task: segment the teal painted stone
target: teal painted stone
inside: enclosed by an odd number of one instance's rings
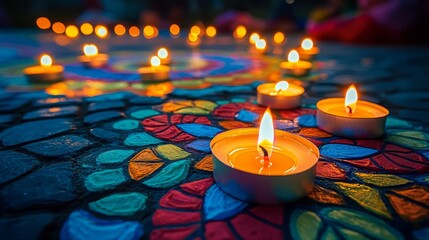
[[[50,119],[49,120],[45,120],[26,122],[12,127],[7,129],[0,133],[0,138],[4,146],[11,146],[29,142],[36,140],[42,139],[53,135],[65,132],[71,130],[74,126],[69,119]]]
[[[110,164],[114,164],[122,162],[125,160],[135,152],[136,151],[130,150],[114,149],[116,150],[111,150],[104,152],[97,156],[96,160],[97,164],[101,165]]]
[[[138,212],[143,210],[146,208],[146,204],[147,196],[140,193],[131,192],[133,193],[122,193],[114,194],[96,201],[89,203],[89,208],[94,211],[100,213],[111,216],[131,216]]]
[[[86,188],[90,191],[98,191],[112,189],[124,182],[126,181],[126,180],[122,172],[124,170],[120,169],[112,169],[110,170],[105,170],[93,173],[87,177],[85,184]]]
[[[378,150],[364,147],[350,145],[344,144],[327,144],[323,146],[322,146],[320,150],[321,150],[321,155],[327,157],[343,159],[358,158],[366,157],[376,153],[378,152]]]
[[[413,126],[412,124],[407,121],[404,120],[391,117],[388,117],[386,121],[386,128],[390,129],[395,128],[412,128]]]
[[[222,220],[230,217],[235,215],[243,210],[248,204],[232,197],[228,195],[224,192],[215,184],[209,188],[206,193],[204,201],[204,209],[205,215],[207,220]]]
[[[153,116],[158,115],[161,113],[155,110],[149,109],[145,109],[143,110],[139,110],[131,113],[132,118],[143,119]]]
[[[136,129],[138,127],[139,123],[137,120],[125,119],[126,120],[121,120],[116,122],[113,124],[113,128],[117,130],[129,130]]]
[[[104,102],[94,102],[88,105],[88,112],[92,112],[104,110],[108,110],[117,108],[121,108],[125,106],[124,102],[122,101],[108,101]]]
[[[162,143],[163,141],[156,138],[144,132],[140,132],[142,133],[133,133],[131,134],[125,139],[124,144],[128,146],[138,146],[140,147],[145,146]]]
[[[141,224],[135,221],[111,220],[96,218],[86,211],[79,209],[71,213],[64,224],[61,230],[60,237],[63,240],[86,240],[90,239],[103,240],[139,240],[143,235],[143,229]]]
[[[165,167],[156,175],[150,179],[143,182],[145,185],[150,187],[157,188],[168,188],[175,185],[180,183],[187,176],[188,170],[190,166],[190,161],[188,160],[182,160],[175,162],[171,163]]]
[[[23,117],[23,119],[27,120],[41,118],[46,118],[63,117],[72,115],[76,115],[79,109],[77,106],[66,106],[64,107],[58,107],[44,108],[36,110],[26,113]]]

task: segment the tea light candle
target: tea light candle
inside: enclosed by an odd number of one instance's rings
[[[98,50],[97,46],[93,44],[85,44],[83,48],[84,55],[83,55],[79,57],[80,62],[86,67],[91,68],[100,68],[104,67],[107,63],[109,58],[108,54],[99,53]]]
[[[171,63],[171,59],[168,52],[166,48],[160,48],[157,53],[157,56],[160,58],[162,66],[163,65],[169,65]]]
[[[138,69],[138,71],[141,76],[142,81],[164,81],[169,79],[170,77],[170,67],[163,65],[161,65],[161,61],[159,57],[155,56],[153,56],[150,61],[151,65],[152,66],[146,67],[142,67]]]
[[[299,59],[299,55],[297,51],[295,50],[291,50],[288,55],[288,61],[280,63],[280,67],[283,71],[286,74],[298,77],[307,75],[311,69],[312,68],[312,64],[311,63],[306,61],[302,61]]]
[[[379,105],[366,101],[358,100],[358,95],[355,87],[352,85],[348,90],[345,98],[330,98],[322,100],[317,103],[317,124],[319,128],[338,136],[357,139],[362,138],[376,138],[381,137],[384,133],[386,119],[389,113],[387,109]]]
[[[217,184],[222,190],[236,198],[246,201],[264,204],[276,204],[294,201],[307,195],[312,189],[314,184],[316,165],[319,158],[319,150],[314,144],[302,137],[284,131],[274,130],[273,123],[269,108],[262,117],[260,128],[246,128],[230,130],[219,134],[213,138],[210,144],[213,155],[214,171],[214,178]]]
[[[298,52],[302,60],[310,60],[314,59],[316,55],[320,52],[319,48],[315,47],[313,41],[309,38],[305,38],[302,42],[300,47],[298,48]]]
[[[266,83],[262,84],[257,87],[257,103],[263,106],[268,106],[272,109],[291,109],[299,107],[301,103],[301,99],[304,92],[304,88],[296,84],[289,83],[286,81],[281,81],[277,83]]]
[[[24,71],[23,71],[29,82],[36,83],[49,83],[61,81],[64,77],[64,67],[60,65],[52,65],[52,59],[49,55],[45,54],[41,56],[40,61],[40,65],[38,66],[33,66],[25,68]]]
[[[259,39],[257,40],[256,40],[255,44],[255,48],[256,52],[261,54],[265,53],[267,48],[266,44],[266,40],[264,39]]]

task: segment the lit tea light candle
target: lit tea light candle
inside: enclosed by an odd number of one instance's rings
[[[161,64],[164,65],[169,65],[171,61],[171,59],[168,52],[166,48],[160,48],[157,53],[157,55],[161,61]]]
[[[316,165],[319,158],[319,150],[314,144],[302,137],[284,131],[274,130],[272,117],[268,108],[262,118],[260,128],[246,128],[230,130],[219,134],[213,138],[210,144],[213,155],[214,171],[214,178],[218,186],[227,193],[239,199],[246,201],[265,204],[276,204],[294,201],[307,195],[312,189],[314,184]]]
[[[27,67],[23,71],[29,82],[36,83],[48,83],[57,82],[63,80],[64,76],[64,67],[60,65],[52,65],[53,61],[51,57],[49,55],[45,54],[41,56],[40,61],[40,65],[36,66]]]
[[[318,127],[335,135],[350,138],[376,138],[381,136],[384,134],[385,124],[389,111],[385,108],[374,103],[358,100],[358,95],[355,87],[352,85],[348,90],[345,98],[330,98],[322,100],[317,103],[317,123]]]
[[[291,109],[299,107],[301,103],[301,98],[305,91],[304,88],[296,84],[289,83],[286,81],[281,81],[277,83],[266,83],[262,84],[257,87],[257,101],[259,105],[271,107],[271,109]]]
[[[318,47],[315,47],[313,41],[309,38],[305,38],[302,42],[300,47],[298,48],[298,52],[300,56],[303,60],[311,60],[320,52]]]
[[[256,52],[261,53],[265,53],[267,48],[266,44],[266,40],[262,39],[258,39],[255,43],[255,46]]]
[[[165,81],[169,79],[170,77],[170,68],[169,66],[161,65],[161,61],[159,57],[155,56],[153,56],[150,61],[151,65],[152,66],[138,68],[138,71],[141,76],[142,81],[153,81],[151,82],[160,81]]]
[[[280,63],[280,67],[284,73],[294,76],[298,77],[307,75],[311,69],[313,65],[309,62],[300,60],[300,56],[296,50],[291,50],[288,55],[288,61]]]
[[[99,54],[98,49],[96,45],[92,44],[84,44],[83,49],[84,55],[83,55],[79,57],[79,61],[86,67],[91,68],[100,68],[104,67],[107,63],[109,58],[108,54],[100,53]]]

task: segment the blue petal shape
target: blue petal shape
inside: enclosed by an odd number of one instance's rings
[[[197,140],[187,145],[187,147],[195,150],[203,152],[208,153],[211,151],[210,146],[210,141],[206,140]]]
[[[70,214],[70,215],[64,224],[60,236],[62,240],[80,240],[91,239],[106,240],[125,239],[136,240],[141,238],[143,234],[143,229],[140,223],[133,221],[111,220],[100,219],[95,217],[83,210],[77,210]]]
[[[297,117],[298,124],[303,127],[316,127],[316,119],[315,115],[309,114],[308,115],[304,115]]]
[[[215,184],[211,187],[210,187],[206,193],[204,201],[204,209],[206,220],[222,220],[230,217],[242,211],[248,204],[244,202],[238,200],[230,196],[225,193]]]
[[[259,119],[259,114],[246,110],[242,109],[243,110],[240,110],[236,117],[236,119],[244,122],[254,122]]]
[[[378,152],[378,150],[364,147],[350,145],[344,144],[328,144],[321,147],[321,155],[327,157],[343,159],[356,158],[360,158],[369,156]]]
[[[187,123],[185,124],[178,124],[177,127],[178,127],[185,132],[197,137],[208,137],[212,138],[213,137],[217,134],[222,131],[221,129],[207,125],[201,124],[191,123]]]

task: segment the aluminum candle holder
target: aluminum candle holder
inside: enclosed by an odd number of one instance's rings
[[[214,170],[213,172],[215,181],[220,188],[228,194],[240,200],[262,204],[278,204],[296,201],[306,195],[313,189],[316,169],[316,164],[319,158],[319,150],[314,144],[302,137],[283,131],[275,130],[276,141],[276,145],[284,156],[285,164],[290,164],[287,170],[282,174],[268,175],[255,173],[251,171],[235,168],[229,159],[229,156],[238,150],[248,148],[257,154],[256,147],[256,143],[258,139],[258,128],[243,128],[228,131],[221,133],[214,137],[210,144],[213,155]],[[247,161],[251,159],[237,159],[237,161]]]
[[[268,106],[272,109],[291,109],[299,107],[301,103],[302,96],[305,92],[304,88],[296,84],[289,83],[287,89],[283,90],[276,90],[276,83],[264,83],[257,87],[257,103],[263,106]]]

